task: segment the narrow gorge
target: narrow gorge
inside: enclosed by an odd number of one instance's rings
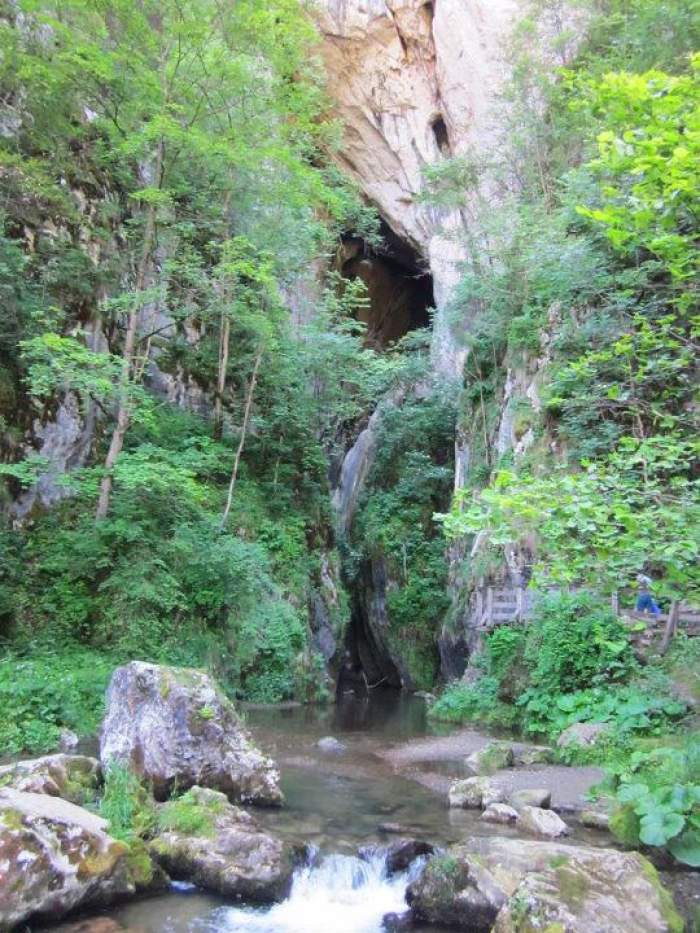
[[[693,933],[700,923],[700,449],[698,445],[698,229],[700,217],[700,22],[696,0],[172,0],[9,0],[0,14],[0,930],[69,933],[380,933],[386,931],[504,933]]]

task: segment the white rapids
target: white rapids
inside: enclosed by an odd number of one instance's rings
[[[329,933],[381,933],[383,916],[388,913],[401,913],[407,910],[405,899],[406,887],[419,871],[423,860],[417,859],[408,871],[387,877],[384,855],[376,852],[365,860],[355,857],[336,854],[326,856],[318,865],[297,869],[289,899],[270,908],[243,908],[221,907],[212,912],[197,929],[209,933]]]

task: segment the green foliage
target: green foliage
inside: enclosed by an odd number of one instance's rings
[[[137,777],[127,766],[112,762],[107,768],[104,775],[104,787],[99,807],[99,814],[108,821],[110,834],[116,838],[129,843],[152,834],[157,824],[156,808],[152,796]]]
[[[532,536],[538,543],[538,561],[534,577],[539,584],[583,583],[609,593],[630,582],[651,560],[661,573],[661,591],[673,598],[691,598],[700,592],[698,555],[700,551],[700,502],[694,470],[698,443],[669,433],[640,441],[625,437],[607,459],[582,464],[582,471],[573,474],[562,466],[546,475],[536,476],[526,472],[498,471],[491,486],[478,493],[466,490],[457,494],[451,514],[442,517],[449,538],[481,532],[495,548]]]
[[[606,128],[598,136],[599,158],[590,163],[590,168],[600,179],[601,207],[579,209],[582,214],[602,224],[615,250],[633,254],[640,249],[648,251],[659,258],[678,287],[684,290],[680,304],[688,309],[692,301],[693,279],[697,282],[699,268],[693,228],[700,218],[697,207],[700,190],[700,55],[692,58],[689,75],[671,76],[660,71],[651,71],[643,74],[617,73],[609,74],[589,87],[587,104]]]
[[[71,729],[81,736],[95,735],[104,712],[104,697],[108,681],[116,661],[108,655],[80,646],[52,647],[34,643],[21,653],[17,650],[5,651],[0,661],[0,701],[5,712],[0,721],[0,743],[6,754],[43,753],[57,748],[61,728]]]
[[[561,594],[539,599],[530,625],[497,628],[486,638],[478,662],[483,675],[472,684],[451,684],[430,711],[432,717],[456,722],[471,720],[518,727],[525,732],[554,739],[568,727],[577,722],[610,723],[616,746],[624,748],[632,736],[662,734],[686,714],[686,705],[673,697],[667,678],[639,674],[626,626],[588,594]],[[586,751],[587,760],[607,761],[612,751],[603,745],[597,752]],[[576,760],[578,752],[574,749],[563,752],[563,757]]]
[[[700,759],[700,737],[696,734],[688,737],[684,744],[678,747],[662,745],[649,752],[640,751],[633,753],[617,775],[616,795],[618,806],[610,827],[623,842],[634,845],[640,842],[648,846],[665,847],[681,862],[696,868],[700,866]]]
[[[447,499],[452,481],[452,460],[454,409],[446,392],[436,391],[425,398],[408,397],[399,405],[388,405],[382,411],[377,435],[375,456],[348,542],[347,569],[361,583],[362,574],[369,574],[371,561],[382,560],[388,581],[386,604],[389,623],[387,634],[390,642],[407,661],[414,683],[425,690],[433,684],[436,666],[435,632],[448,604],[446,594],[447,565],[443,546],[430,518],[436,504]]]
[[[210,836],[214,834],[214,824],[216,816],[223,808],[223,802],[210,800],[205,804],[200,802],[196,795],[190,791],[165,803],[158,813],[157,820],[158,826],[161,831],[171,831],[187,835]]]

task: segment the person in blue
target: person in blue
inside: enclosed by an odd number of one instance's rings
[[[650,612],[656,617],[661,616],[661,610],[651,594],[652,579],[644,574],[639,574],[636,579],[639,587],[639,591],[636,606],[637,612]]]

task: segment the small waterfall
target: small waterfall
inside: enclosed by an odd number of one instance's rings
[[[417,875],[423,863],[419,858],[406,872],[387,877],[384,854],[379,850],[363,858],[334,854],[326,856],[318,865],[299,868],[295,874],[291,894],[287,900],[270,908],[220,908],[210,914],[201,930],[210,933],[329,933],[381,933],[383,916],[388,913],[401,913],[406,910],[405,891],[407,886]]]

